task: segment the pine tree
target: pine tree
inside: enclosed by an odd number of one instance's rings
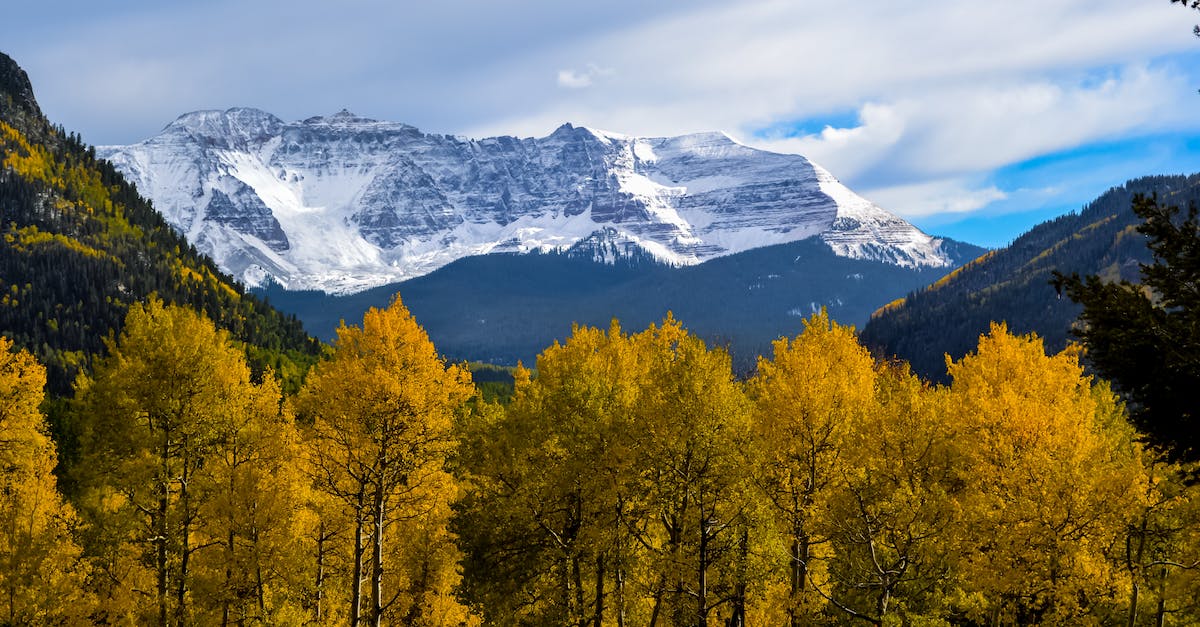
[[[1200,384],[1200,226],[1195,205],[1182,214],[1178,207],[1159,204],[1157,197],[1135,197],[1132,209],[1145,221],[1137,230],[1146,235],[1155,261],[1142,265],[1142,286],[1127,281],[1108,283],[1096,276],[1056,275],[1056,287],[1084,306],[1077,334],[1087,347],[1087,359],[1101,375],[1110,380],[1127,401],[1131,418],[1152,444],[1162,447],[1174,460],[1200,461],[1200,406],[1193,397]]]

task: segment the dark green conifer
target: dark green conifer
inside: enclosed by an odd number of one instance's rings
[[[1146,236],[1154,261],[1141,265],[1142,284],[1127,281],[1105,282],[1100,277],[1056,274],[1055,287],[1084,307],[1076,334],[1088,347],[1088,359],[1102,377],[1109,378],[1126,399],[1133,419],[1152,443],[1163,448],[1175,460],[1200,461],[1200,404],[1195,396],[1200,389],[1200,225],[1195,204],[1183,213],[1178,207],[1158,203],[1158,196],[1135,196],[1132,210],[1145,221],[1137,230]]]

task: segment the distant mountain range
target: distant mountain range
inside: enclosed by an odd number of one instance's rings
[[[199,250],[212,256],[222,268],[251,287],[274,283],[290,289],[346,294],[422,276],[464,257],[491,253],[558,252],[590,246],[597,261],[646,256],[671,267],[687,266],[757,248],[816,237],[840,257],[878,261],[906,268],[952,268],[957,262],[948,244],[854,194],[826,171],[803,157],[755,150],[717,132],[660,138],[632,137],[565,124],[545,138],[498,137],[478,140],[424,133],[404,124],[371,120],[346,112],[289,123],[260,110],[240,108],[184,114],[156,136],[134,145],[98,148],[98,154],[112,161]]]
[[[1200,173],[1188,176],[1152,176],[1132,180],[1103,194],[1081,210],[1038,225],[1004,248],[996,250],[956,271],[931,286],[876,312],[862,331],[863,342],[884,355],[894,355],[910,362],[915,372],[935,382],[946,378],[945,354],[956,360],[975,347],[980,334],[987,332],[991,321],[1005,321],[1013,332],[1037,332],[1044,340],[1048,351],[1058,352],[1071,338],[1069,332],[1081,308],[1058,294],[1050,283],[1053,271],[1101,276],[1107,280],[1140,281],[1140,263],[1149,263],[1150,255],[1144,237],[1135,231],[1141,220],[1131,210],[1134,194],[1157,195],[1160,202],[1184,207],[1200,201]]]

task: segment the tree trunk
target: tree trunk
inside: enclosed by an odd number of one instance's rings
[[[604,600],[604,591],[605,563],[603,555],[597,557],[595,584],[595,597],[593,623],[593,627],[601,627],[603,622]]]
[[[584,609],[585,599],[584,601],[585,591],[582,585],[582,575],[579,555],[575,555],[571,558],[572,572],[572,583],[574,590],[574,607],[570,614],[574,623],[582,627],[586,627],[588,621]]]
[[[15,615],[15,591],[16,585],[14,580],[10,578],[7,582],[8,612],[8,624],[14,625],[16,624]]]
[[[162,627],[168,627],[168,591],[169,583],[167,565],[167,547],[165,523],[167,508],[167,498],[160,498],[157,516],[157,520],[152,525],[158,534],[154,541],[157,545],[156,550],[156,569],[157,573],[156,590],[158,609],[158,624]]]
[[[155,541],[157,545],[155,558],[157,574],[157,596],[159,620],[160,627],[168,627],[168,593],[169,585],[167,540],[170,485],[169,456],[169,440],[165,432],[162,437],[160,459],[160,473],[158,489],[159,496],[156,520],[151,521],[156,534]]]
[[[316,562],[315,597],[315,616],[317,624],[323,624],[323,589],[325,573],[325,524],[323,520],[319,523],[318,529]]]
[[[190,528],[192,520],[189,485],[190,477],[188,470],[190,462],[189,457],[185,452],[182,458],[180,484],[180,506],[182,527],[180,531],[180,567],[176,583],[176,605],[175,609],[177,626],[184,627],[187,623],[186,597],[188,585],[188,577],[190,556],[192,551],[190,545]],[[186,451],[189,445],[185,436],[183,445]]]
[[[660,579],[654,593],[654,603],[649,623],[649,627],[656,627],[657,621],[660,614],[662,603],[662,598],[665,590],[667,575],[665,571],[660,575]]]
[[[190,546],[192,517],[191,510],[191,495],[187,488],[188,475],[187,471],[188,461],[186,452],[182,458],[179,482],[179,503],[181,528],[179,532],[179,577],[175,577],[175,625],[183,627],[187,621],[187,608],[185,603],[187,592],[187,562],[192,553]],[[187,449],[188,443],[185,435],[183,449]]]
[[[700,533],[699,554],[697,578],[696,623],[697,627],[707,627],[707,582],[708,550],[710,521],[706,519],[703,507],[700,507]]]
[[[625,592],[625,579],[624,570],[619,560],[615,573],[616,593],[616,615],[617,627],[626,627],[625,618],[626,609]]]
[[[670,564],[675,574],[669,607],[672,622],[675,626],[684,625],[686,609],[683,602],[684,588],[684,570],[680,567],[681,561],[683,530],[680,518],[688,511],[689,496],[685,493],[683,497],[681,506],[671,520],[668,537],[670,552]]]
[[[355,627],[359,625],[361,618],[361,604],[364,550],[363,541],[364,512],[365,486],[361,486],[357,498],[357,505],[355,513],[355,534],[350,615],[350,626]]]
[[[371,598],[372,606],[370,620],[372,627],[381,627],[382,616],[383,540],[385,518],[384,487],[383,482],[379,481],[376,487],[373,503],[372,522],[372,575]]]
[[[1144,553],[1145,541],[1148,524],[1149,511],[1145,511],[1143,515],[1136,554],[1133,562],[1130,566],[1131,584],[1128,619],[1127,623],[1128,627],[1135,627],[1138,610],[1140,587],[1141,566]]]
[[[253,527],[251,534],[251,538],[255,549],[254,559],[255,565],[255,587],[257,604],[260,620],[266,620],[265,603],[265,587],[262,569],[261,552],[259,546],[259,534],[257,528]]]
[[[569,558],[564,553],[556,558],[558,562],[557,566],[558,574],[559,600],[560,608],[556,619],[564,624],[568,622],[570,614],[571,593],[570,564]]]
[[[614,583],[616,622],[618,627],[625,627],[625,614],[626,608],[624,591],[624,565],[626,556],[622,521],[624,520],[624,501],[622,497],[618,496],[614,529],[616,545],[614,556]]]
[[[1164,627],[1165,623],[1165,597],[1167,573],[1167,569],[1164,565],[1160,572],[1160,587],[1156,611],[1156,621],[1155,623],[1157,627]]]
[[[808,536],[804,531],[802,522],[797,521],[794,527],[790,559],[790,593],[789,614],[791,627],[803,627],[802,613],[797,606],[802,599],[807,583],[810,542]]]
[[[885,584],[877,599],[876,606],[876,615],[878,618],[878,624],[882,625],[887,612],[891,594],[894,584]]]
[[[748,528],[742,527],[738,543],[738,554],[737,575],[729,624],[730,627],[745,627],[745,616],[748,569]]]
[[[222,627],[226,627],[229,623],[230,609],[229,595],[232,588],[232,566],[233,554],[235,546],[235,536],[231,525],[228,531],[226,541],[227,561],[225,571],[225,589],[222,595]]]

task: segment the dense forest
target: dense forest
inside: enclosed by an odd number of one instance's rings
[[[799,625],[1193,624],[1200,619],[1199,488],[1184,481],[1193,468],[1167,462],[1143,446],[1108,384],[1084,375],[1076,348],[1047,356],[1040,339],[993,325],[972,353],[951,364],[949,386],[927,386],[902,364],[876,362],[848,328],[815,314],[796,338],[780,339],[750,380],[734,378],[727,352],[707,346],[670,317],[637,333],[582,327],[538,356],[536,377],[518,368],[512,401],[502,404],[478,398],[465,368],[444,362],[400,300],[339,331],[332,355],[315,366],[297,395],[284,395],[273,375],[254,381],[242,350],[203,314],[155,300],[131,307],[120,333],[77,385],[70,409],[77,454],[55,473],[56,453],[39,409],[46,372],[28,352],[2,345],[0,451],[0,620],[12,624]]]

